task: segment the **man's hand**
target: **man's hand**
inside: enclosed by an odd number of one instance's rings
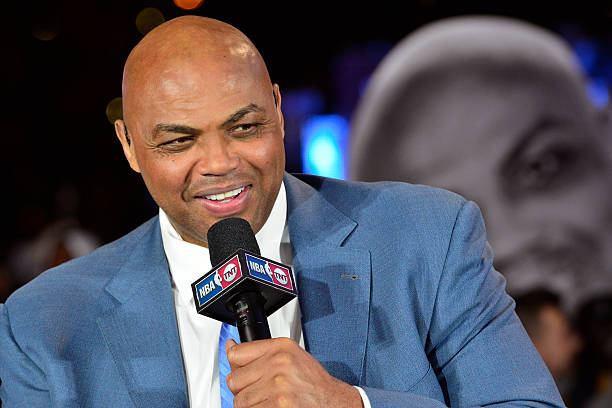
[[[226,342],[225,348],[232,371],[227,377],[228,386],[235,396],[234,407],[330,407],[363,408],[361,397],[356,388],[333,377],[308,353],[287,337],[237,344],[231,339]]]

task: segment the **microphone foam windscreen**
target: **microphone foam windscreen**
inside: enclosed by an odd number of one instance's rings
[[[260,250],[252,229],[248,221],[241,218],[228,218],[220,221],[211,226],[207,234],[207,238],[211,264],[213,267],[219,264],[226,258],[234,254],[238,249],[242,249],[260,256]]]

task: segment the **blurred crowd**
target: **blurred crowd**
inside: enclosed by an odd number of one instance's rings
[[[52,210],[46,209],[44,205],[26,204],[21,212],[21,216],[18,224],[22,233],[27,231],[26,235],[15,233],[15,237],[23,235],[23,239],[16,239],[7,249],[0,267],[0,302],[2,302],[15,290],[35,277],[41,272],[74,258],[82,256],[94,250],[101,244],[101,240],[95,232],[87,230],[80,225],[78,213],[80,198],[76,188],[70,185],[65,185],[58,189],[53,199]]]
[[[489,241],[495,252],[495,268],[506,277],[508,292],[515,298],[517,314],[554,377],[568,407],[612,407],[612,109],[595,107],[587,95],[584,72],[568,45],[558,35],[527,23],[505,17],[455,17],[432,23],[408,35],[390,51],[376,69],[353,115],[351,134],[351,179],[368,181],[395,180],[431,185],[455,191],[480,205],[486,221]],[[10,246],[0,266],[0,301],[44,270],[94,250],[102,243],[99,235],[80,226],[77,215],[79,198],[75,190],[66,185],[56,193],[57,215],[36,227],[36,233]]]

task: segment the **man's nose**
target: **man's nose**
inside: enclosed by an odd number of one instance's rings
[[[210,175],[214,176],[225,175],[236,169],[241,160],[233,147],[232,142],[227,136],[221,133],[216,134],[206,135],[198,144],[197,152],[198,156],[195,170],[201,175]]]

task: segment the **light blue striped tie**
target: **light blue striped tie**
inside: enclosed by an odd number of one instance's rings
[[[234,339],[237,343],[240,343],[238,330],[235,326],[223,323],[221,329],[219,339],[219,376],[220,384],[221,408],[233,408],[233,400],[234,396],[227,386],[226,379],[231,370],[225,351],[225,342],[230,338]]]

